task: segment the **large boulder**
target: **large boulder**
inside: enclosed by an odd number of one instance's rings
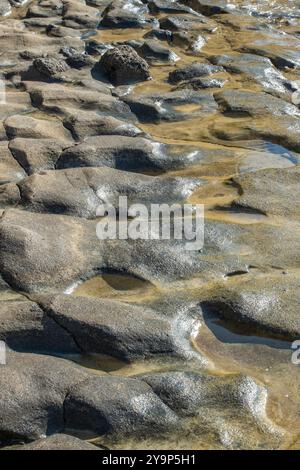
[[[120,85],[133,82],[148,80],[150,77],[149,67],[146,61],[138,55],[136,51],[131,47],[126,45],[122,45],[109,50],[104,53],[99,62],[99,69],[102,70],[109,77],[110,81],[116,85]]]

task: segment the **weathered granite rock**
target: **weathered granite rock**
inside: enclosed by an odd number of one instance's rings
[[[129,121],[137,120],[130,110],[128,105],[114,97],[108,94],[99,92],[95,90],[87,90],[82,87],[70,87],[58,85],[48,85],[50,86],[32,88],[30,94],[33,105],[44,111],[56,113],[65,113],[67,115],[70,109],[94,110],[100,116],[102,115],[114,117],[120,119],[125,119]]]
[[[140,203],[148,206],[152,203],[177,203],[185,201],[202,182],[195,179],[153,177],[124,172],[104,167],[105,168],[84,168],[50,171],[28,177],[19,184],[20,196],[20,204],[31,211],[61,213],[80,217],[95,218],[100,204],[109,204],[116,208],[119,206],[119,196],[127,196],[129,204]]]
[[[80,352],[80,350],[69,333],[58,324],[51,317],[46,315],[40,307],[36,303],[29,301],[2,301],[0,304],[0,339],[6,342],[7,346],[17,351],[30,352],[50,353],[55,354]]]
[[[83,369],[65,360],[48,356],[32,354],[14,353],[7,350],[7,363],[5,367],[1,367],[0,372],[1,395],[0,402],[0,442],[7,443],[11,441],[39,439],[46,435],[63,431],[65,426],[63,410],[64,401],[72,386],[86,380],[90,376]]]
[[[258,448],[265,445],[277,448],[282,441],[284,434],[283,430],[278,427],[267,417],[267,389],[250,377],[239,375],[228,375],[224,377],[191,371],[170,371],[138,377],[147,382],[164,403],[179,415],[183,417],[194,416],[196,424],[192,428],[192,432],[199,436],[204,432],[216,435],[216,439],[223,448]],[[187,420],[187,433],[192,425]],[[249,425],[251,429],[251,435],[246,431]]]
[[[26,175],[23,169],[14,158],[8,146],[8,142],[0,142],[0,184],[15,182],[23,179]]]
[[[104,113],[102,115],[94,111],[78,111],[73,108],[65,108],[60,111],[65,115],[64,120],[64,126],[70,130],[75,140],[83,140],[88,137],[95,136],[106,136],[110,135],[119,136],[126,136],[133,137],[143,135],[143,132],[131,122],[124,120],[122,120]],[[128,112],[128,107],[123,108],[124,109],[128,119],[128,115],[132,118],[132,114]],[[116,106],[122,109],[123,106],[116,101]],[[113,101],[106,100],[108,108]]]
[[[95,264],[99,264],[99,241],[96,236],[95,229],[88,220],[84,224],[79,220],[68,217],[34,214],[24,211],[8,210],[1,220],[1,238],[0,271],[15,288],[22,290],[38,290],[47,286],[51,287],[60,285],[66,287],[83,273],[91,272]],[[20,261],[15,264],[17,257]],[[55,226],[55,232],[53,228],[53,222]]]
[[[156,312],[149,308],[136,306],[108,299],[77,297],[65,295],[50,297],[41,296],[37,298],[38,303],[51,319],[73,338],[81,351],[87,353],[101,353],[127,361],[133,361],[139,359],[146,359],[164,356],[182,358],[188,358],[195,355],[189,343],[189,339],[199,325],[199,319],[192,315],[183,318],[180,311],[176,312],[169,316]],[[182,325],[179,339],[177,325]]]
[[[27,12],[26,16],[27,18],[34,17],[43,17],[47,18],[61,14],[62,14],[63,4],[60,0],[56,2],[52,0],[48,0],[46,1],[42,1],[37,5],[30,5]]]
[[[194,117],[202,117],[208,114],[212,114],[216,111],[217,105],[212,94],[212,93],[203,92],[199,91],[197,92],[187,89],[169,92],[164,94],[146,95],[138,95],[132,94],[126,95],[122,98],[129,106],[131,110],[135,113],[141,122],[179,121],[184,119],[188,119]],[[200,106],[191,112],[187,113],[177,108],[183,105],[187,105],[189,104],[197,104]]]
[[[180,13],[182,12],[193,13],[192,10],[184,5],[179,4],[179,3],[167,0],[152,0],[148,2],[148,7],[150,12],[155,14],[160,12],[169,14],[174,13]]]
[[[158,432],[170,431],[175,428],[178,422],[178,418],[155,394],[149,385],[137,379],[117,377],[112,376],[108,377],[103,376],[90,379],[83,384],[75,387],[68,395],[65,401],[65,420],[67,429],[82,431],[92,436],[101,435],[112,435],[116,437],[152,435]]]
[[[141,13],[137,14],[137,12],[127,10],[123,8],[113,8],[106,12],[105,13],[100,23],[101,27],[112,28],[145,28],[148,26],[158,24],[154,19],[149,19]]]
[[[62,47],[62,48],[60,52],[66,57],[66,61],[69,66],[78,69],[82,69],[80,68],[85,67],[92,66],[94,63],[93,59],[87,54],[85,52],[79,51],[75,48],[67,46]]]
[[[56,165],[58,169],[77,167],[99,167],[106,166],[123,170],[141,172],[146,171],[157,172],[161,173],[170,170],[176,170],[203,164],[207,170],[210,162],[229,160],[233,158],[233,151],[225,149],[208,149],[204,147],[184,145],[171,145],[154,142],[148,139],[138,137],[110,136],[95,137],[87,138],[84,142],[70,147],[63,152]],[[298,160],[292,155],[287,160],[289,166],[293,165]],[[259,152],[256,159],[262,156]]]
[[[196,11],[208,16],[230,12],[231,10],[235,8],[234,5],[230,4],[225,0],[183,0],[183,3],[187,5]]]
[[[219,78],[207,78],[203,77],[205,78],[195,78],[187,82],[183,82],[179,84],[179,86],[175,88],[178,89],[185,89],[187,88],[192,89],[196,91],[197,90],[211,88],[221,88],[225,85],[226,81],[226,80]]]
[[[235,324],[252,328],[252,331],[257,334],[285,339],[287,341],[292,341],[299,338],[300,330],[300,322],[297,305],[299,304],[299,278],[292,272],[284,272],[272,273],[262,276],[251,276],[240,284],[225,287],[212,295],[212,298],[202,303],[203,307],[216,312],[218,316]]]
[[[14,158],[28,174],[34,173],[49,169],[54,169],[57,161],[64,149],[70,145],[70,143],[56,139],[46,139],[16,138],[9,142],[9,148]]]
[[[52,139],[62,140],[68,142],[72,140],[69,132],[62,124],[59,120],[54,120],[38,119],[28,116],[16,115],[8,118],[4,121],[5,129],[9,139],[17,138]]]
[[[241,194],[234,202],[234,206],[242,209],[256,211],[271,215],[276,215],[290,219],[297,219],[300,210],[299,199],[299,191],[300,171],[298,165],[297,167],[282,169],[271,169],[252,173],[238,177],[233,179],[234,184],[239,186]]]
[[[142,57],[149,63],[155,63],[159,62],[166,63],[172,63],[178,60],[178,56],[171,50],[167,48],[162,46],[155,40],[137,41],[133,40],[126,43],[128,45],[137,51],[138,55]]]
[[[281,116],[285,115],[290,116],[296,116],[300,117],[300,111],[296,106],[281,99],[266,93],[253,92],[241,90],[226,90],[213,94],[220,107],[223,112],[249,115],[255,117],[255,116],[260,117],[266,114],[270,114],[273,116]]]
[[[65,26],[79,29],[83,28],[92,29],[96,29],[99,23],[98,9],[87,5],[85,2],[64,0],[63,5],[63,20]]]
[[[47,30],[46,30],[48,35],[56,37],[67,37],[69,36],[79,38],[81,37],[81,32],[72,28],[65,27],[58,24],[53,24],[53,22],[51,22],[51,23],[47,25]]]
[[[291,82],[284,77],[273,65],[270,59],[253,54],[239,53],[241,54],[234,54],[218,55],[209,57],[211,62],[216,65],[223,66],[228,72],[241,74],[251,83],[259,84],[263,90],[276,96],[283,97],[289,96],[291,88]]]
[[[284,117],[276,115],[268,115],[268,121],[266,126],[266,116],[245,119],[242,115],[235,120],[235,126],[232,126],[231,120],[221,122],[217,120],[209,125],[209,132],[212,138],[218,143],[230,141],[232,146],[241,146],[241,142],[251,147],[251,142],[256,141],[261,141],[261,143],[268,143],[277,144],[289,150],[299,152],[300,148],[300,119],[297,117],[286,115]]]

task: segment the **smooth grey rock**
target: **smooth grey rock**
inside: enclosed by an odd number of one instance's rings
[[[291,116],[296,116],[300,117],[300,112],[298,108],[292,104],[266,93],[264,93],[240,90],[225,90],[214,94],[214,96],[219,105],[222,112],[234,113],[260,117],[266,114],[270,114],[274,116],[280,116],[284,115]]]
[[[111,435],[117,438],[129,436],[143,436],[172,430],[178,423],[177,417],[154,393],[149,385],[137,379],[117,377],[112,376],[108,377],[103,376],[90,379],[83,384],[75,387],[69,394],[65,402],[65,412],[66,428],[81,431],[88,435]]]
[[[2,301],[0,304],[0,339],[6,342],[7,346],[17,351],[24,352],[33,352],[58,354],[80,352],[71,335],[57,324],[55,320],[45,314],[41,308],[35,303],[30,301]]]
[[[8,142],[0,142],[0,184],[3,184],[12,182],[16,182],[22,180],[26,175],[23,169],[13,157],[8,146]]]
[[[267,391],[265,387],[248,376],[236,375],[219,376],[200,372],[192,371],[173,371],[151,374],[139,377],[147,382],[165,404],[182,417],[193,417],[193,434],[201,436],[203,432],[213,434],[221,447],[229,449],[238,448],[258,448],[266,446],[273,448],[279,447],[284,437],[284,431],[278,427],[267,415]],[[191,428],[191,422],[186,420],[186,433]],[[246,432],[251,426],[251,433]]]
[[[219,317],[245,328],[249,327],[251,333],[266,336],[275,337],[288,341],[292,341],[299,338],[300,330],[300,320],[298,312],[299,298],[299,279],[297,275],[292,272],[286,272],[270,273],[263,276],[251,276],[241,284],[226,286],[215,293],[206,302],[202,302],[202,306],[216,313]]]
[[[155,40],[149,40],[143,41],[130,41],[126,43],[136,50],[138,54],[142,57],[148,62],[152,63],[161,62],[171,62],[169,63],[175,62],[178,58],[176,54],[171,50],[167,48],[162,46]]]
[[[210,93],[185,89],[181,90],[168,92],[164,94],[142,95],[129,94],[124,96],[123,99],[129,106],[131,110],[135,113],[141,122],[179,121],[193,117],[202,117],[208,114],[214,113],[217,109],[217,105],[212,94]],[[187,104],[199,104],[199,108],[192,112],[189,113],[181,112],[176,107]]]
[[[228,4],[227,0],[182,0],[182,2],[190,7],[194,10],[203,14],[209,16],[217,14],[222,14],[230,12],[232,9],[232,4]]]
[[[93,218],[97,217],[97,210],[101,204],[109,204],[118,209],[120,196],[127,196],[129,204],[144,204],[148,206],[152,203],[176,203],[183,202],[204,182],[194,179],[155,177],[134,174],[103,167],[105,168],[83,168],[63,170],[49,171],[33,175],[25,179],[19,184],[20,196],[20,203],[29,210],[39,212],[48,212],[66,214],[80,217]]]
[[[100,23],[101,26],[107,28],[145,28],[151,25],[155,26],[157,22],[153,19],[150,19],[141,13],[138,14],[134,12],[119,8],[113,8],[105,13]]]
[[[3,444],[11,441],[40,439],[46,435],[63,431],[65,425],[63,407],[66,395],[70,392],[72,386],[86,380],[90,376],[83,369],[63,359],[48,356],[33,354],[14,353],[7,350],[7,365],[0,368],[0,384],[1,388],[0,409],[0,440]]]
[[[209,75],[215,73],[224,71],[223,67],[209,64],[203,63],[194,62],[186,67],[176,69],[169,73],[169,82],[173,84],[178,83],[182,81],[187,81],[196,78]]]
[[[290,219],[297,218],[300,210],[299,197],[300,169],[297,167],[282,169],[272,169],[255,172],[234,178],[233,182],[240,188],[241,194],[234,202],[234,206],[247,210],[251,210],[256,211],[270,215],[276,215]]]
[[[118,119],[125,119],[129,121],[135,121],[135,117],[127,105],[120,100],[106,93],[102,93],[95,90],[87,90],[83,87],[71,87],[55,84],[47,84],[47,86],[41,86],[31,87],[30,94],[33,105],[44,111],[56,113],[64,113],[68,116],[69,108],[76,110],[76,108],[86,111],[91,110],[95,111],[99,116],[103,115],[117,118]]]
[[[70,217],[36,214],[24,211],[14,210],[8,210],[2,218],[0,231],[2,232],[0,244],[0,271],[15,288],[22,290],[36,290],[61,286],[67,286],[84,273],[91,272],[96,263],[101,265],[99,247],[100,243],[97,239],[94,224],[88,221],[83,224],[81,219],[74,219]]]
[[[142,136],[143,132],[137,127],[133,123],[113,117],[107,114],[99,114],[95,111],[83,111],[85,110],[78,111],[74,108],[65,108],[60,111],[64,114],[64,126],[71,131],[71,133],[75,140],[79,141],[84,140],[88,137],[97,136],[127,136],[129,137]],[[122,105],[116,102],[116,105],[122,109]],[[123,108],[126,113],[128,118],[127,107]],[[105,100],[107,103],[112,102],[108,100]]]
[[[43,170],[54,169],[57,161],[64,149],[70,145],[66,142],[55,139],[43,139],[21,138],[15,138],[9,142],[9,148],[15,159],[29,175]]]
[[[4,126],[9,139],[18,138],[52,139],[56,139],[60,141],[66,141],[66,143],[71,142],[71,135],[59,120],[53,120],[37,119],[29,116],[15,115],[8,118],[4,121]]]
[[[181,312],[174,311],[170,316],[161,314],[149,308],[131,305],[113,300],[87,297],[76,297],[68,295],[50,297],[40,296],[37,300],[49,317],[74,339],[82,352],[87,353],[101,353],[126,361],[130,361],[161,357],[189,358],[195,354],[192,350],[189,341],[191,335],[198,325],[199,321],[196,316],[191,315],[183,318]],[[178,329],[176,325],[181,325],[180,339],[178,337]]]
[[[63,6],[63,18],[65,26],[79,29],[83,28],[90,29],[94,29],[98,26],[100,19],[98,15],[98,9],[87,5],[85,2],[73,1],[69,1],[65,0]]]

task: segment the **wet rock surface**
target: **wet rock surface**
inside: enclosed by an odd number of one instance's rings
[[[164,449],[283,449],[299,447],[299,378],[291,357],[291,342],[300,338],[299,303],[299,154],[300,150],[299,69],[299,15],[296,2],[260,2],[211,0],[151,1],[95,0],[35,0],[29,4],[3,0],[0,5],[1,82],[0,139],[0,340],[6,342],[7,364],[0,366],[0,445],[5,449],[38,450]],[[97,232],[104,204],[113,205],[120,216],[120,197],[126,196],[130,204],[201,204],[205,207],[204,246],[188,251],[185,239],[98,239]]]

